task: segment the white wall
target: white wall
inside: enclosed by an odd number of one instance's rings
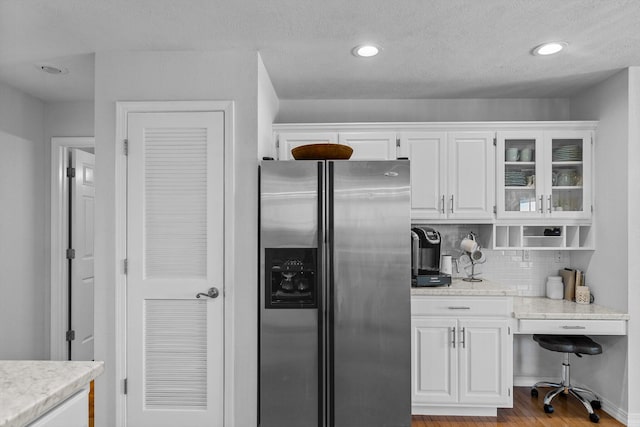
[[[595,189],[594,220],[596,224],[596,250],[591,253],[575,253],[572,258],[576,267],[586,270],[587,283],[592,289],[598,303],[625,311],[637,310],[637,300],[630,299],[630,269],[637,264],[634,254],[628,251],[629,244],[630,200],[628,195],[637,190],[637,181],[631,182],[629,174],[631,169],[627,160],[629,153],[629,73],[626,69],[600,84],[571,99],[571,119],[582,120],[599,120],[595,150]],[[640,380],[632,384],[628,381],[629,358],[627,352],[629,343],[640,338],[630,335],[626,337],[594,337],[603,347],[604,355],[588,357],[575,361],[572,367],[576,382],[588,385],[617,407],[627,410],[630,396],[630,386],[640,387]]]
[[[115,140],[115,101],[171,100],[233,100],[235,104],[234,166],[235,170],[235,230],[230,230],[234,235],[236,260],[240,260],[234,270],[235,283],[226,283],[226,302],[233,301],[235,335],[233,344],[236,382],[233,386],[236,406],[227,417],[235,426],[255,426],[257,401],[257,291],[257,270],[246,266],[257,266],[257,115],[257,87],[259,63],[256,52],[113,52],[96,54],[95,99],[95,114],[97,203],[96,210],[96,283],[95,298],[99,303],[96,307],[95,322],[96,334],[95,353],[97,359],[105,360],[106,372],[96,383],[96,427],[110,427],[114,425],[114,397],[120,392],[119,379],[114,376],[114,295],[115,269],[118,264],[115,258],[114,188],[115,156],[120,146]]]
[[[271,157],[276,158],[276,151],[273,142],[272,126],[279,109],[279,101],[272,83],[260,55],[258,55],[258,84],[257,88],[258,92],[257,96],[258,108],[257,115],[258,113],[258,159],[260,160],[264,157]]]
[[[629,147],[627,161],[629,174],[628,179],[629,185],[627,190],[628,204],[628,243],[627,252],[629,259],[628,266],[628,309],[631,317],[629,324],[628,361],[632,361],[628,365],[629,399],[629,425],[640,426],[640,367],[637,362],[640,358],[640,298],[640,275],[638,275],[638,264],[636,260],[637,242],[640,242],[640,192],[638,186],[640,180],[640,67],[630,67],[629,73]]]
[[[45,155],[43,127],[44,119],[44,107],[41,101],[0,82],[0,359],[46,359],[49,353],[48,342],[48,319],[45,314],[48,287],[45,252],[45,191]]]
[[[276,123],[319,123],[433,121],[502,121],[525,120],[569,120],[569,99],[422,99],[418,100],[400,99],[316,100],[285,100],[281,99]]]

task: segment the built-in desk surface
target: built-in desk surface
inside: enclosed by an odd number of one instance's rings
[[[514,297],[513,309],[515,318],[520,319],[572,319],[577,320],[581,319],[594,320],[629,320],[629,314],[597,304],[578,304],[574,302],[566,300],[556,300],[543,297]]]
[[[554,300],[543,297],[514,297],[513,306],[513,315],[516,322],[515,329],[516,333],[525,334],[574,334],[597,335],[627,335],[627,321],[630,317],[627,313],[597,304],[579,304],[565,300]]]

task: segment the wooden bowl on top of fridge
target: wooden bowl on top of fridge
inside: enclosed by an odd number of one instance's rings
[[[318,143],[316,144],[310,144],[296,147],[291,150],[292,156],[297,160],[346,160],[350,158],[354,150],[350,146],[342,144],[322,143]]]

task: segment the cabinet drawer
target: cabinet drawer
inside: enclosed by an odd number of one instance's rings
[[[569,335],[626,335],[626,320],[573,320],[551,319],[520,319],[518,323],[518,333],[523,334],[546,334]]]
[[[411,302],[411,314],[416,315],[439,316],[454,316],[458,317],[471,316],[478,316],[507,317],[511,316],[512,310],[512,299],[507,297],[427,297],[413,296]]]

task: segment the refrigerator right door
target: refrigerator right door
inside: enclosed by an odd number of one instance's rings
[[[330,161],[328,165],[328,205],[329,259],[328,286],[329,337],[328,350],[329,372],[334,381],[329,386],[329,425],[336,427],[409,427],[411,422],[410,391],[410,282],[410,186],[408,161]]]

